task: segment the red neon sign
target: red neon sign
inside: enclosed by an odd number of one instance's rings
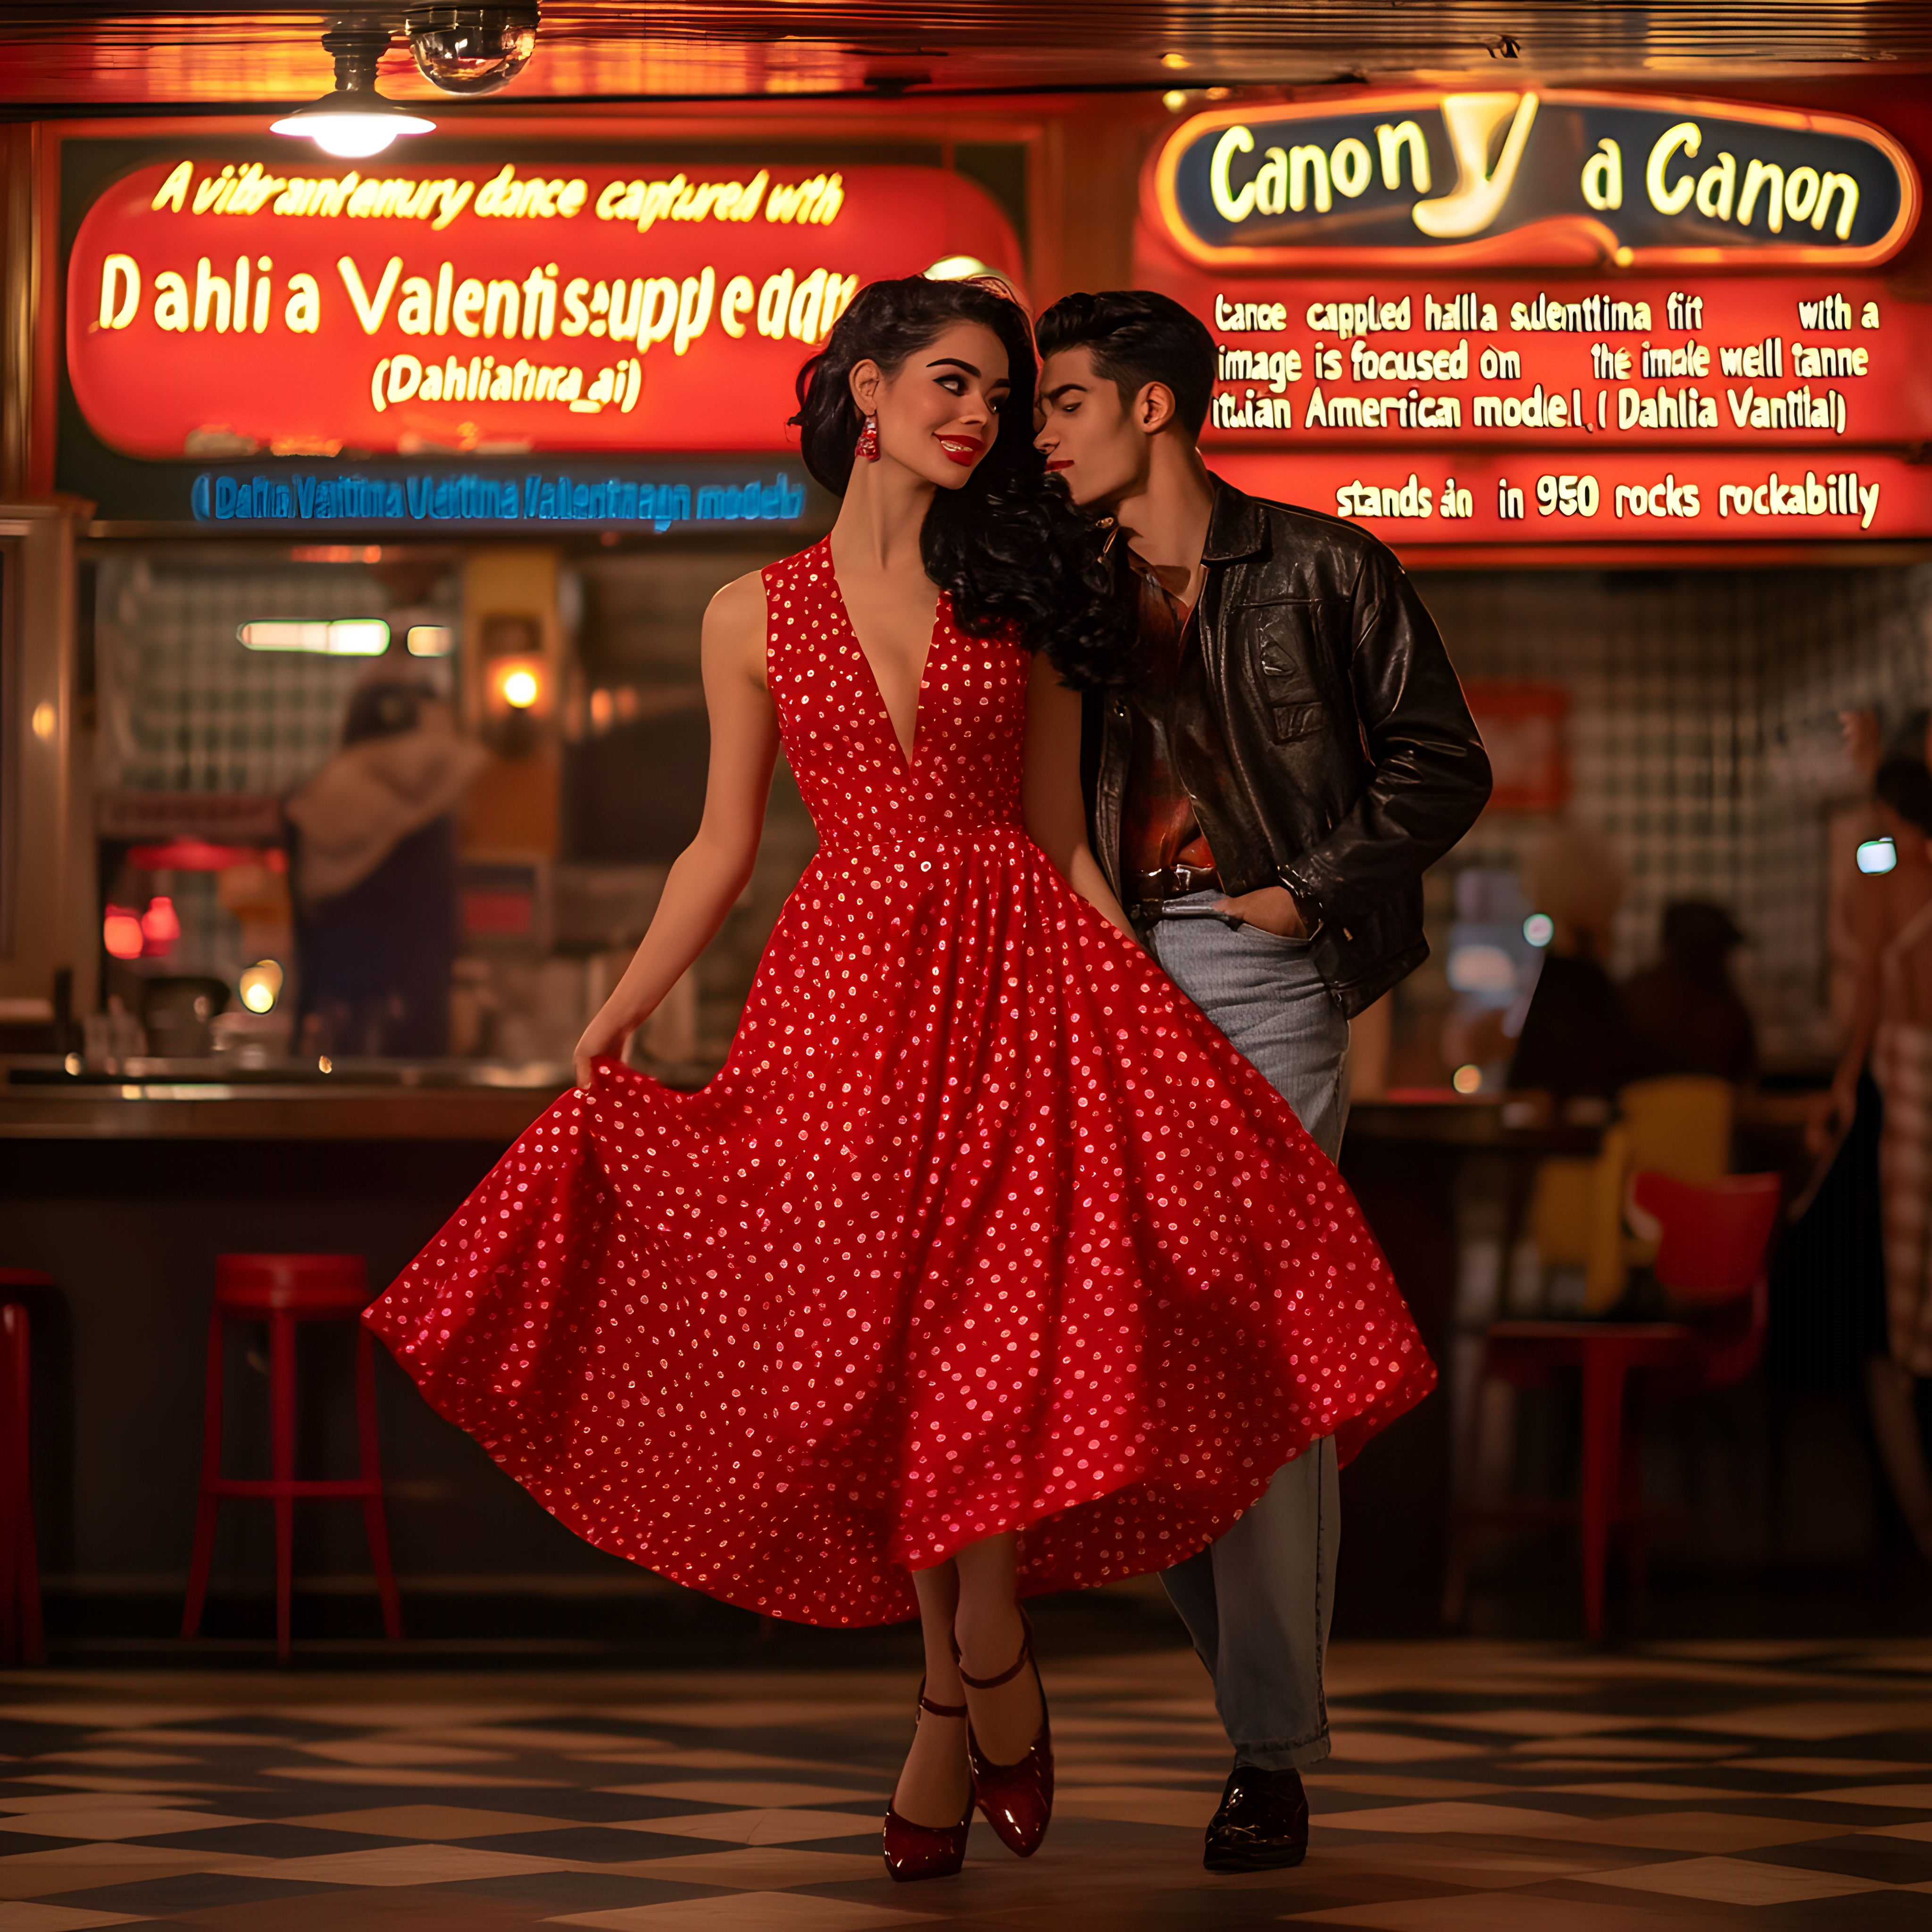
[[[860,285],[879,278],[982,264],[1018,282],[1021,262],[1010,225],[982,190],[940,170],[862,166],[836,172],[729,165],[558,164],[323,166],[280,155],[239,166],[189,159],[139,169],[104,194],[83,218],[68,262],[65,347],[78,404],[95,434],[123,454],[154,459],[275,454],[768,450],[783,445],[796,371]]]
[[[1496,280],[1447,274],[1428,283],[1381,278],[1216,278],[1156,258],[1142,262],[1144,277],[1198,314],[1216,335],[1218,381],[1204,436],[1216,447],[1498,443],[1761,447],[1895,443],[1932,437],[1932,335],[1916,305],[1897,300],[1882,280],[1830,274],[1632,280],[1621,277]]]
[[[1399,550],[1418,544],[1535,544],[1570,545],[1671,542],[1796,544],[1932,537],[1932,469],[1871,451],[1472,450],[1419,452],[1358,448],[1291,454],[1211,453],[1210,467],[1245,491],[1356,520]]]
[[[1901,146],[1878,127],[1844,117],[1742,103],[1621,93],[1484,89],[1448,92],[1364,91],[1294,104],[1252,104],[1203,112],[1178,124],[1151,158],[1143,182],[1144,218],[1184,257],[1208,266],[1373,267],[1436,273],[1452,264],[1674,266],[1825,265],[1836,273],[1882,262],[1898,251],[1916,223],[1921,194],[1915,169]]]

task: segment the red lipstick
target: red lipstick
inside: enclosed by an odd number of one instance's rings
[[[943,451],[952,461],[962,466],[970,467],[976,464],[985,446],[980,440],[969,436],[953,435],[940,436],[936,439]]]

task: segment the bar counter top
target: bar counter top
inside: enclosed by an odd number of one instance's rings
[[[10,1061],[0,1087],[0,1141],[230,1140],[512,1141],[572,1084],[568,1063],[336,1061],[329,1066],[228,1066],[206,1060],[133,1060],[112,1072],[70,1072],[57,1060]],[[701,1085],[709,1068],[658,1070],[656,1076],[675,1088]]]

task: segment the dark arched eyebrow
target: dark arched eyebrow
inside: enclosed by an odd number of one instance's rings
[[[956,369],[976,378],[979,378],[982,373],[978,367],[962,358],[953,357],[944,357],[934,359],[927,365],[933,368],[949,368]],[[1011,386],[1010,378],[997,378],[989,386],[995,388]]]

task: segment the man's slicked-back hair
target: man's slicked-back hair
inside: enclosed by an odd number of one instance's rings
[[[1127,408],[1145,384],[1157,381],[1168,386],[1174,397],[1178,418],[1191,436],[1198,436],[1206,418],[1216,374],[1216,345],[1205,324],[1180,304],[1163,295],[1143,290],[1068,295],[1048,308],[1036,325],[1036,338],[1042,359],[1060,351],[1080,346],[1089,348],[1096,372],[1114,384]]]

